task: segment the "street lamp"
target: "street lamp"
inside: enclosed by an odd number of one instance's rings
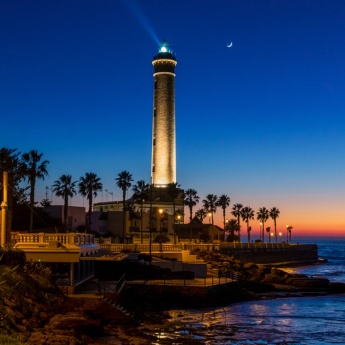
[[[287,223],[286,227],[287,235],[287,242],[289,242],[288,232],[288,228],[289,226]]]
[[[180,222],[182,217],[179,213],[177,216],[178,226],[178,233],[179,235],[177,236],[180,236]],[[174,244],[176,244],[176,235],[174,231]]]
[[[281,241],[282,232],[279,232],[279,233],[280,243]]]
[[[209,220],[209,224],[211,224],[211,217],[212,213],[210,211],[208,214]]]
[[[160,218],[160,223],[159,226],[160,224],[159,232],[161,236],[162,222],[163,217],[164,209],[160,208],[158,212],[159,212]]]

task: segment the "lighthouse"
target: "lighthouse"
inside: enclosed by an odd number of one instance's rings
[[[154,69],[154,75],[153,117],[152,142],[152,151],[151,174],[152,184],[156,187],[165,187],[170,183],[176,183],[176,139],[175,116],[175,87],[174,83],[175,77],[175,67],[177,63],[175,56],[169,44],[164,40],[159,46],[157,55],[155,55],[152,62]]]

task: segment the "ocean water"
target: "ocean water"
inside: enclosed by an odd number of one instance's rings
[[[175,345],[179,344],[238,345],[252,344],[279,345],[312,345],[345,344],[345,294],[338,294],[316,297],[304,297],[284,298],[236,303],[215,309],[199,310],[171,310],[171,328],[165,334],[160,331],[156,333],[157,341],[151,344],[168,344]],[[345,282],[345,240],[326,240],[322,241],[307,241],[311,243],[317,243],[319,250],[319,257],[328,259],[327,263],[287,269],[295,272],[317,277],[321,276],[327,278],[331,281]]]

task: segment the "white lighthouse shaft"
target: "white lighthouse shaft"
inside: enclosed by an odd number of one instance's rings
[[[177,63],[169,45],[164,41],[160,47],[159,53],[154,57],[153,64],[155,73],[153,74],[154,78],[153,124],[152,139],[152,164],[151,171],[153,184],[158,187],[164,187],[173,182],[176,182],[176,139],[175,116],[175,94],[174,77],[175,79],[174,69]]]

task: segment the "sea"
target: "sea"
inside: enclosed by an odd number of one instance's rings
[[[156,345],[170,344],[171,345],[190,344],[227,345],[247,345],[251,344],[270,345],[310,345],[345,344],[345,294],[336,294],[308,297],[290,297],[235,303],[212,309],[186,310],[170,310],[170,317],[171,328],[162,330],[155,331],[156,340],[151,344]],[[289,272],[301,273],[315,277],[324,277],[332,281],[345,283],[345,238],[340,239],[320,240],[300,240],[299,243],[314,243],[318,245],[319,258],[326,258],[328,262],[300,267],[288,267]]]

